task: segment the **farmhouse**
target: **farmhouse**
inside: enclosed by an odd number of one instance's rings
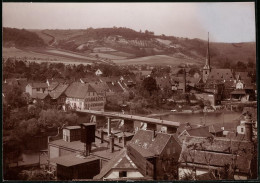
[[[137,152],[141,154],[141,156],[153,164],[154,170],[153,179],[160,180],[170,180],[177,179],[177,163],[181,150],[181,146],[175,136],[171,134],[161,133],[149,130],[139,130],[134,136],[130,142],[127,147],[129,152]]]
[[[31,96],[37,93],[48,93],[48,87],[47,83],[30,83],[28,84],[27,84],[26,88],[26,92],[30,94],[30,96]]]
[[[77,109],[81,110],[85,109],[98,110],[104,110],[105,99],[103,96],[99,96],[95,90],[88,84],[83,84],[78,82],[74,82],[69,86],[65,92],[66,98],[66,104],[68,104],[69,105],[71,109]]]
[[[152,180],[153,172],[153,165],[148,161],[144,158],[142,158],[139,154],[140,159],[134,158],[132,158],[130,152],[125,148],[123,148],[117,156],[116,156],[111,160],[102,168],[100,173],[93,178],[99,180],[101,179],[105,181],[118,180],[129,180],[127,179],[136,180]],[[143,163],[143,166],[139,166],[141,161],[142,165]],[[145,167],[146,168],[142,169],[144,165]]]

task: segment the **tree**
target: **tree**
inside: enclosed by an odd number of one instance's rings
[[[22,96],[22,92],[21,88],[20,88],[17,86],[13,86],[11,90],[6,94],[6,98],[7,104],[8,105],[12,108],[20,108],[26,105],[26,101]]]
[[[77,120],[78,118],[76,114],[70,112],[66,113],[59,111],[55,109],[46,109],[48,110],[43,110],[40,112],[40,116],[38,120],[38,122],[39,126],[43,128],[60,127],[64,125],[75,125],[77,124]]]
[[[151,77],[148,77],[144,79],[142,83],[142,85],[143,89],[149,92],[149,93],[151,97],[153,92],[158,90],[157,84],[155,79]]]

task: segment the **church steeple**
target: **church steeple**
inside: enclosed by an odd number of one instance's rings
[[[206,69],[210,69],[210,56],[209,43],[209,31],[208,34],[208,38],[207,49],[206,58],[206,62],[204,68]]]
[[[209,31],[208,34],[208,39],[207,48],[206,59],[205,66],[203,68],[203,82],[205,83],[208,78],[209,75],[211,70],[210,63],[210,57],[209,42]]]

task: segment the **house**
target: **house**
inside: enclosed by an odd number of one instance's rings
[[[51,104],[54,105],[61,106],[65,104],[66,98],[65,92],[69,85],[70,84],[63,84],[59,83],[59,84],[55,89],[50,92],[49,93],[49,94],[51,98]]]
[[[36,95],[40,93],[43,94],[48,94],[48,87],[47,83],[43,83],[33,82],[32,83],[28,83],[25,89],[26,92],[30,94],[30,96],[38,96]]]
[[[66,97],[66,101],[65,103],[69,105],[71,109],[77,109],[81,110],[85,109],[94,110],[104,110],[105,100],[106,99],[102,96],[99,96],[95,90],[88,84],[78,83],[80,82],[74,82],[66,89],[65,93]]]
[[[150,130],[138,130],[128,145],[127,144],[128,151],[132,152],[137,152],[144,158],[153,164],[154,168],[153,179],[156,180],[170,180],[177,179],[177,163],[181,149],[181,146],[179,142],[173,134],[169,134],[157,132]]]
[[[100,82],[100,79],[96,77],[91,76],[91,77],[84,78],[80,78],[80,82],[83,83],[88,84],[89,83],[96,82]]]
[[[110,91],[108,85],[104,82],[90,82],[89,85],[96,91],[99,96],[106,96],[106,93]]]
[[[99,76],[103,74],[103,73],[99,68],[95,73],[96,76]]]
[[[134,75],[124,75],[126,76],[121,76],[120,78],[120,82],[121,82],[123,86],[128,87],[132,87],[136,85],[136,79]]]
[[[213,137],[213,136],[209,131],[209,126],[199,126],[201,127],[191,128],[185,129],[183,132],[178,135],[178,139],[182,142],[184,141],[187,136],[198,137]]]
[[[137,79],[138,80],[142,80],[146,77],[147,77],[151,76],[152,72],[152,70],[132,70],[132,71],[135,75]]]
[[[211,125],[209,125],[209,132],[213,135],[217,137],[222,137],[223,135],[223,131],[224,131],[219,125],[213,124]]]
[[[79,155],[73,154],[69,154],[71,155],[67,155],[51,159],[51,162],[56,164],[57,180],[65,180],[84,179],[91,179],[100,172],[100,159],[94,156],[90,156],[86,157]]]
[[[112,180],[130,180],[128,179],[135,180],[152,180],[153,172],[153,166],[151,163],[141,156],[135,155],[135,157],[133,157],[132,157],[130,152],[125,148],[123,148],[117,156],[116,156],[111,160],[101,169],[100,173],[93,178],[95,180],[111,181]],[[135,158],[136,156],[138,156],[139,159]],[[144,166],[144,170],[142,169]]]
[[[200,177],[206,174],[210,174],[214,175],[215,179],[227,179],[244,180],[249,178],[252,170],[253,155],[254,147],[252,143],[247,141],[234,140],[226,138],[214,137],[191,137],[187,136],[183,143],[181,154],[179,160],[179,179],[183,179],[185,176],[190,175],[192,176],[193,180],[197,180],[199,176]]]
[[[250,117],[250,119],[252,123],[252,130],[253,138],[256,138],[257,136],[257,108],[249,107],[244,107],[243,112],[242,110],[242,114],[240,118],[240,123],[237,127],[237,129],[236,133],[241,135],[245,135],[246,131],[246,124],[247,120],[246,118],[248,114]]]

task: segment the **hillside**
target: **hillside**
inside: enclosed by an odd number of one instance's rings
[[[39,43],[48,45],[49,48],[82,54],[87,57],[91,57],[104,62],[113,62],[119,64],[154,64],[158,62],[162,64],[173,65],[179,64],[180,62],[192,64],[203,64],[206,56],[207,42],[203,40],[197,39],[180,38],[172,36],[156,35],[150,31],[138,32],[129,28],[115,27],[113,28],[100,28],[96,29],[90,28],[86,29],[50,30],[27,30],[33,34],[32,39],[35,44]],[[238,43],[234,44],[230,43],[214,43],[210,43],[211,62],[213,66],[221,67],[227,63],[235,64],[240,61],[241,62],[248,63],[248,61],[255,61],[256,49],[255,43]]]
[[[24,29],[7,28],[3,28],[3,45],[6,46],[25,47],[42,47],[46,46],[42,38],[38,37],[40,36],[35,33]]]

